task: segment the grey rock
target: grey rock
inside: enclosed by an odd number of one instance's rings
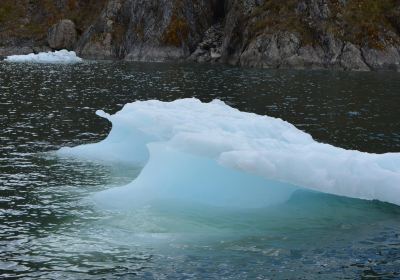
[[[363,25],[348,19],[348,5],[355,4],[347,0],[310,0],[286,1],[246,0],[104,0],[100,1],[76,0],[73,13],[65,16],[67,18],[76,15],[76,11],[85,13],[89,20],[77,21],[79,32],[70,20],[63,20],[48,29],[48,45],[54,49],[73,49],[83,58],[106,59],[117,59],[133,61],[179,61],[186,60],[198,62],[223,63],[253,67],[276,68],[322,68],[363,71],[376,70],[391,70],[400,71],[400,4],[394,1],[391,9],[379,11],[379,16],[371,20],[378,26],[372,33],[363,31]],[[0,56],[46,51],[46,36],[39,34],[27,36],[23,33],[13,36],[11,30],[15,30],[16,23],[20,26],[42,24],[50,17],[41,1],[18,1],[26,6],[26,12],[12,24],[0,26]],[[58,0],[52,2],[59,11],[65,11],[67,15],[71,1]],[[369,11],[360,11],[363,16]],[[377,49],[370,46],[382,46]]]
[[[278,68],[281,63],[281,58],[276,35],[271,35],[265,34],[258,37],[251,41],[243,52],[240,57],[240,65],[243,66],[257,67],[272,68]]]
[[[284,59],[285,59],[294,55],[296,55],[301,45],[301,41],[300,40],[296,35],[297,34],[286,32],[282,32],[284,33],[279,33],[277,37],[277,46],[279,50],[280,56]]]
[[[140,47],[132,49],[131,51],[124,59],[128,61],[156,62],[163,62],[172,60],[177,61],[181,60],[185,55],[181,48],[165,46],[161,46],[157,47],[148,47],[140,48]]]
[[[217,23],[213,25],[206,31],[202,40],[198,45],[196,49],[190,56],[188,60],[192,61],[203,62],[218,62],[222,55],[222,38],[223,34],[222,29],[222,23]]]
[[[303,35],[296,31],[280,30],[273,25],[266,24],[263,30],[258,30],[255,34],[251,29],[252,23],[268,20],[269,11],[265,10],[261,17],[247,16],[252,10],[256,11],[260,4],[253,1],[228,0],[223,38],[222,51],[223,56],[221,61],[231,64],[254,67],[275,68],[325,68],[362,71],[387,69],[398,70],[398,65],[400,61],[398,49],[391,47],[381,51],[374,49],[366,49],[349,42],[344,42],[339,33],[335,30],[335,35],[326,26],[326,22],[332,15],[330,8],[331,0],[301,0],[296,4],[295,12],[303,21],[303,33],[309,28],[313,31],[312,38],[308,37],[307,42],[303,41]],[[397,13],[391,12],[395,16],[391,18],[393,25],[397,26]],[[337,4],[344,9],[348,1],[339,1]],[[400,40],[399,35],[391,31],[390,36]]]
[[[282,64],[281,68],[287,68],[308,69],[319,69],[324,68],[325,64],[324,63],[324,52],[320,46],[312,46],[308,45],[300,48],[299,49],[296,54],[285,59]]]
[[[366,48],[362,48],[361,51],[365,61],[369,66],[372,70],[389,70],[400,71],[400,55],[398,49],[392,46],[388,46],[385,50],[381,50]]]
[[[83,45],[82,49],[78,49],[78,53],[83,56],[87,58],[96,59],[107,59],[114,58],[114,54],[112,48],[111,42],[112,38],[112,34],[110,33],[102,33],[101,35],[94,37],[89,37],[89,40]]]
[[[194,52],[204,33],[212,25],[213,17],[213,6],[217,1],[204,0],[196,1],[182,0],[178,1],[162,0],[143,1],[139,0],[109,0],[101,15],[91,27],[84,32],[77,45],[76,51],[83,57],[108,58],[141,61],[160,61],[184,59]]]
[[[71,20],[65,19],[60,21],[56,24],[49,28],[48,33],[48,43],[51,48],[57,50],[61,49],[65,49],[72,50],[77,40],[77,33],[75,25]]]
[[[354,45],[354,44],[347,42],[344,46],[341,54],[339,58],[340,64],[344,70],[369,71],[370,69],[363,59],[362,54],[359,48]]]
[[[335,34],[324,28],[326,22],[332,15],[331,0],[299,0],[294,11],[314,32],[314,37],[305,41],[303,35],[297,31],[276,29],[273,25],[254,33],[251,28],[252,24],[258,20],[267,20],[268,12],[257,19],[252,15],[266,1],[258,0],[227,0],[223,1],[211,0],[189,1],[153,0],[144,2],[137,0],[109,0],[101,15],[81,37],[77,45],[77,51],[84,57],[121,59],[133,61],[163,61],[172,60],[177,61],[186,60],[200,62],[218,62],[253,67],[276,68],[326,68],[362,71],[388,69],[398,69],[399,53],[394,47],[383,51],[367,49],[342,40],[339,34]],[[343,9],[346,5],[347,1],[338,1]],[[182,26],[187,30],[183,33]],[[396,17],[391,20],[396,23]],[[399,36],[393,32],[394,37]],[[177,2],[182,4],[177,6]]]
[[[327,34],[326,36],[322,38],[321,44],[326,56],[326,64],[331,66],[333,68],[340,68],[340,59],[339,59],[344,47],[344,43],[343,41],[336,38],[331,34]]]
[[[300,69],[317,68],[324,68],[324,52],[321,47],[305,46],[301,46],[301,40],[293,33],[284,32],[272,35],[264,35],[251,42],[242,54],[240,58],[240,65],[247,66],[269,68],[296,68]]]
[[[311,16],[315,18],[323,19],[327,19],[329,17],[331,13],[328,5],[328,1],[326,0],[308,0],[310,8]]]

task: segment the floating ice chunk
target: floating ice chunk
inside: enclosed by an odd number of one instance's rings
[[[6,57],[5,61],[12,62],[17,62],[22,63],[20,62],[41,63],[56,64],[63,63],[61,64],[76,63],[83,62],[82,58],[78,57],[74,51],[60,50],[61,51],[49,52],[43,52],[36,54],[33,53],[25,55],[14,55]]]
[[[111,189],[97,196],[103,203],[117,205],[135,205],[163,199],[193,201],[220,206],[239,207],[260,207],[282,202],[288,199],[295,190],[300,188],[338,195],[371,200],[375,199],[400,205],[400,153],[373,154],[343,149],[317,142],[308,134],[280,119],[242,112],[229,106],[218,100],[207,103],[203,103],[196,99],[183,99],[170,102],[163,102],[155,100],[139,101],[125,105],[122,110],[111,116],[99,110],[98,114],[112,122],[113,127],[107,138],[99,143],[60,149],[57,153],[100,160],[129,162],[145,166],[138,178],[126,187]]]
[[[148,145],[150,158],[137,179],[125,186],[111,189],[98,193],[95,198],[103,205],[110,207],[127,208],[147,205],[152,202],[166,202],[186,204],[191,202],[221,207],[259,208],[284,202],[288,200],[293,192],[299,188],[289,184],[265,179],[259,176],[222,166],[212,158],[180,151],[163,143],[152,143]]]

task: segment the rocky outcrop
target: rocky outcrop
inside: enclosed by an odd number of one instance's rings
[[[343,46],[343,47],[340,52],[338,59],[339,64],[343,69],[347,70],[351,70],[368,71],[370,67],[366,64],[364,59],[363,59],[361,50],[351,43],[346,42]]]
[[[51,27],[64,19],[71,19],[75,25],[78,39],[84,31],[97,19],[105,4],[109,0],[68,0],[46,1],[8,0],[0,0],[0,56],[16,54],[25,54],[33,52],[47,51],[51,50],[48,40],[48,32]],[[76,46],[70,46],[72,50]]]
[[[64,19],[53,25],[48,31],[48,43],[51,48],[57,50],[66,49],[70,50],[74,48],[77,40],[77,33],[75,25],[73,21],[66,19]]]
[[[222,24],[219,22],[210,27],[205,33],[203,39],[198,45],[196,49],[190,56],[187,60],[198,62],[218,62],[222,55],[222,48],[223,28]]]
[[[151,1],[131,0],[110,0],[98,19],[83,35],[78,44],[77,51],[83,56],[95,58],[117,58],[136,61],[159,61],[183,59],[189,56],[201,39],[203,34],[212,23],[212,1],[168,0]]]
[[[400,56],[399,49],[392,46],[387,46],[386,48],[381,50],[379,49],[363,48],[361,49],[362,55],[366,64],[373,70],[391,70],[400,71]]]
[[[41,31],[45,26],[38,28],[36,35],[31,37],[26,33],[13,38],[9,29],[0,27],[0,51],[15,45],[29,48],[50,46],[55,49],[63,47],[73,48],[80,56],[97,59],[121,59],[135,61],[148,61],[187,60],[199,62],[217,62],[250,67],[318,69],[322,68],[363,71],[374,70],[387,70],[400,71],[400,2],[396,0],[252,0],[151,0],[147,1],[135,0],[73,0],[61,0],[51,9],[40,4],[28,4],[25,11],[9,17],[8,26],[28,26],[39,21],[36,15],[40,15],[40,22],[48,22],[56,23],[49,31],[49,43],[44,43]],[[74,44],[72,22],[58,21],[64,18],[75,19],[77,40]],[[21,5],[31,1],[15,0]],[[10,0],[3,0],[9,4],[14,2]],[[24,17],[16,20],[22,13]]]
[[[370,70],[391,70],[400,71],[400,38],[394,13],[391,8],[396,7],[400,10],[400,1],[361,1],[351,0],[343,1],[325,0],[281,1],[275,0],[263,1],[251,0],[247,1],[231,0],[225,21],[222,62],[254,67],[277,68],[324,68],[365,71]]]

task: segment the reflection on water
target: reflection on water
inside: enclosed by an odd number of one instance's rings
[[[110,165],[55,157],[52,152],[62,146],[69,146],[101,140],[108,132],[110,124],[94,115],[96,109],[115,112],[128,102],[151,99],[169,100],[193,96],[205,101],[218,98],[239,109],[282,118],[310,133],[318,140],[346,148],[372,152],[400,152],[400,93],[400,75],[396,73],[359,73],[303,71],[279,71],[233,68],[220,66],[114,63],[105,62],[62,66],[0,64],[0,274],[4,279],[18,276],[80,279],[121,278],[246,279],[285,278],[294,279],[355,278],[374,276],[390,278],[400,277],[400,209],[395,206],[377,202],[368,202],[308,192],[297,192],[287,204],[266,209],[247,211],[205,208],[201,205],[162,205],[122,212],[99,209],[90,199],[92,193],[130,182],[141,171],[134,167]]]

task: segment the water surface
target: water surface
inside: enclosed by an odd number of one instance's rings
[[[56,157],[53,152],[63,146],[71,146],[102,140],[108,133],[111,125],[93,113],[99,108],[113,114],[128,102],[152,99],[169,101],[186,97],[194,97],[207,101],[217,98],[241,110],[282,118],[311,134],[316,140],[345,148],[377,153],[400,152],[400,73],[359,73],[320,71],[281,71],[235,68],[216,65],[165,64],[97,62],[74,65],[48,65],[0,63],[0,277],[4,278],[135,279],[328,279],[352,279],[365,277],[400,278],[400,207],[383,203],[364,201],[308,192],[297,192],[287,204],[265,209],[238,211],[206,207],[199,205],[162,205],[125,212],[100,209],[90,200],[91,194],[115,186],[127,184],[141,171],[134,166],[110,165]]]

